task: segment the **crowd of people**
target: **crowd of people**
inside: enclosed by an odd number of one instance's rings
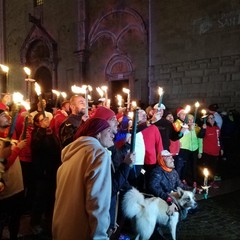
[[[178,187],[185,189],[198,189],[203,177],[202,172],[203,167],[207,167],[210,172],[210,182],[213,187],[217,187],[222,174],[220,159],[226,159],[233,162],[235,157],[232,144],[239,136],[240,122],[238,113],[233,111],[219,115],[217,104],[213,104],[208,107],[208,113],[202,117],[188,113],[179,105],[172,113],[163,103],[136,110],[137,120],[135,150],[131,151],[133,122],[129,114],[130,109],[120,108],[117,113],[108,107],[104,106],[104,102],[94,105],[87,112],[85,98],[79,95],[73,95],[69,100],[63,101],[59,109],[47,109],[47,103],[45,99],[40,99],[35,109],[28,111],[22,105],[16,110],[10,96],[6,95],[1,99],[0,106],[0,237],[6,225],[9,230],[11,240],[17,239],[21,216],[29,213],[32,232],[37,235],[43,233],[56,240],[75,239],[118,239],[119,229],[125,220],[121,213],[121,201],[125,192],[134,187],[145,193],[164,199],[169,204],[168,215],[178,210],[168,195]]]

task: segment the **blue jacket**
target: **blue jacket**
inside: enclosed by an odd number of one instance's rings
[[[177,189],[177,187],[181,187],[181,188],[186,190],[190,190],[190,187],[182,183],[176,170],[174,168],[171,172],[167,172],[162,169],[158,164],[152,171],[150,175],[148,186],[148,189],[150,193],[157,197],[159,197],[166,201],[169,196],[169,193]]]

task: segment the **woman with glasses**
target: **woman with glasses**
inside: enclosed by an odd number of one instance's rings
[[[31,148],[32,158],[33,180],[33,199],[31,215],[31,224],[33,233],[37,235],[43,232],[51,235],[51,224],[53,211],[54,201],[54,197],[56,186],[56,174],[57,170],[61,163],[61,154],[60,145],[56,135],[54,133],[50,127],[50,119],[44,114],[41,112],[35,115],[33,120],[34,124],[34,128],[31,134]]]

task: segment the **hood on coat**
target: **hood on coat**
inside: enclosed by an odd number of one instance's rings
[[[68,161],[74,155],[83,148],[88,146],[93,145],[93,148],[100,148],[104,149],[104,148],[96,138],[88,136],[84,136],[80,137],[68,145],[62,150],[61,155],[61,161],[64,162]]]

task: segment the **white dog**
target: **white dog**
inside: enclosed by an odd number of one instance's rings
[[[197,204],[194,196],[194,192],[189,191],[185,191],[180,188],[177,189],[177,191],[170,194],[175,203],[178,207],[179,211],[175,212],[171,216],[167,215],[168,206],[167,202],[158,197],[144,198],[144,195],[137,190],[138,189],[133,188],[125,194],[122,207],[124,215],[129,218],[134,220],[137,234],[136,239],[146,240],[150,238],[154,231],[156,224],[167,226],[169,229],[173,240],[176,240],[176,230],[179,219],[179,215],[183,214],[184,219],[185,218],[188,210],[196,208]]]

